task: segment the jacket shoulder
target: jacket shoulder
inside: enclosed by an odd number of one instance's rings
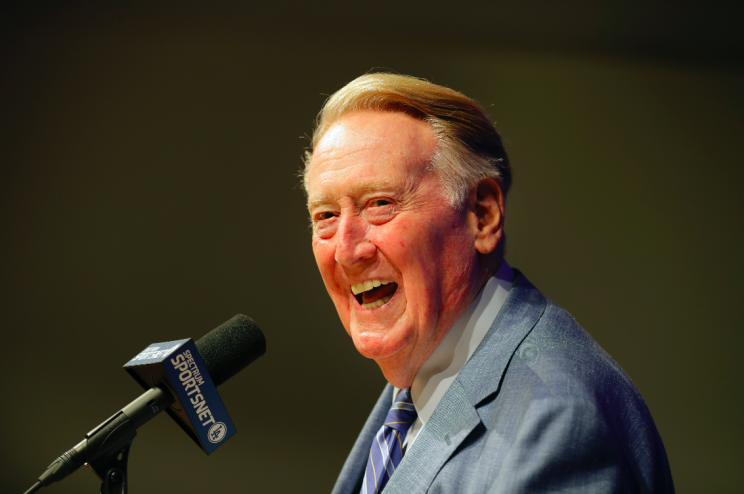
[[[568,312],[548,299],[545,311],[533,329],[516,349],[515,357],[541,379],[556,395],[570,395],[594,401],[608,391],[620,392],[641,399],[640,394],[631,380],[623,370],[601,346],[586,332]]]
[[[601,443],[626,473],[620,476],[635,478],[637,486],[645,486],[653,492],[666,492],[673,490],[671,476],[664,447],[648,408],[639,391],[625,372],[576,321],[568,312],[547,298],[545,309],[532,330],[517,347],[504,375],[501,388],[490,408],[502,420],[506,409],[512,409],[511,427],[534,439],[534,424],[541,424],[545,433],[544,438],[552,445],[561,435],[559,431],[575,430],[577,436],[565,441],[566,446],[579,444],[582,436],[587,445]],[[516,451],[521,451],[520,441],[525,441],[516,434],[513,438]],[[594,442],[578,433],[582,430],[595,438]]]

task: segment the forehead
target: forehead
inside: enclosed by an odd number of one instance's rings
[[[393,187],[403,181],[409,181],[427,172],[437,145],[436,137],[427,123],[401,113],[370,111],[362,111],[343,117],[330,126],[316,147],[308,171],[309,205],[323,201],[328,194],[333,195],[340,186],[344,189],[386,188]]]

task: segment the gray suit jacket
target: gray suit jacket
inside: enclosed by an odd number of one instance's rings
[[[596,493],[670,493],[674,491],[671,475],[663,444],[641,395],[624,372],[575,321],[568,313],[546,299],[521,273],[517,274],[507,299],[484,339],[459,374],[384,489],[384,494],[447,493],[500,493],[569,492]],[[334,494],[358,494],[373,438],[392,404],[392,387],[387,385],[360,434],[335,485]]]

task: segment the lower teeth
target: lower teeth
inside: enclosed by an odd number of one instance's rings
[[[363,309],[370,309],[378,307],[385,304],[389,301],[391,297],[389,296],[377,300],[376,301],[364,304],[360,304]]]

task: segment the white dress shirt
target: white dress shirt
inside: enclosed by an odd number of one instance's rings
[[[404,451],[413,444],[420,431],[424,427],[448,389],[486,334],[506,299],[512,284],[513,272],[507,262],[503,261],[499,269],[478,294],[466,311],[453,326],[440,344],[418,371],[411,386],[411,396],[418,415],[417,420],[407,433],[403,445]],[[394,389],[393,397],[397,395],[398,388]]]

